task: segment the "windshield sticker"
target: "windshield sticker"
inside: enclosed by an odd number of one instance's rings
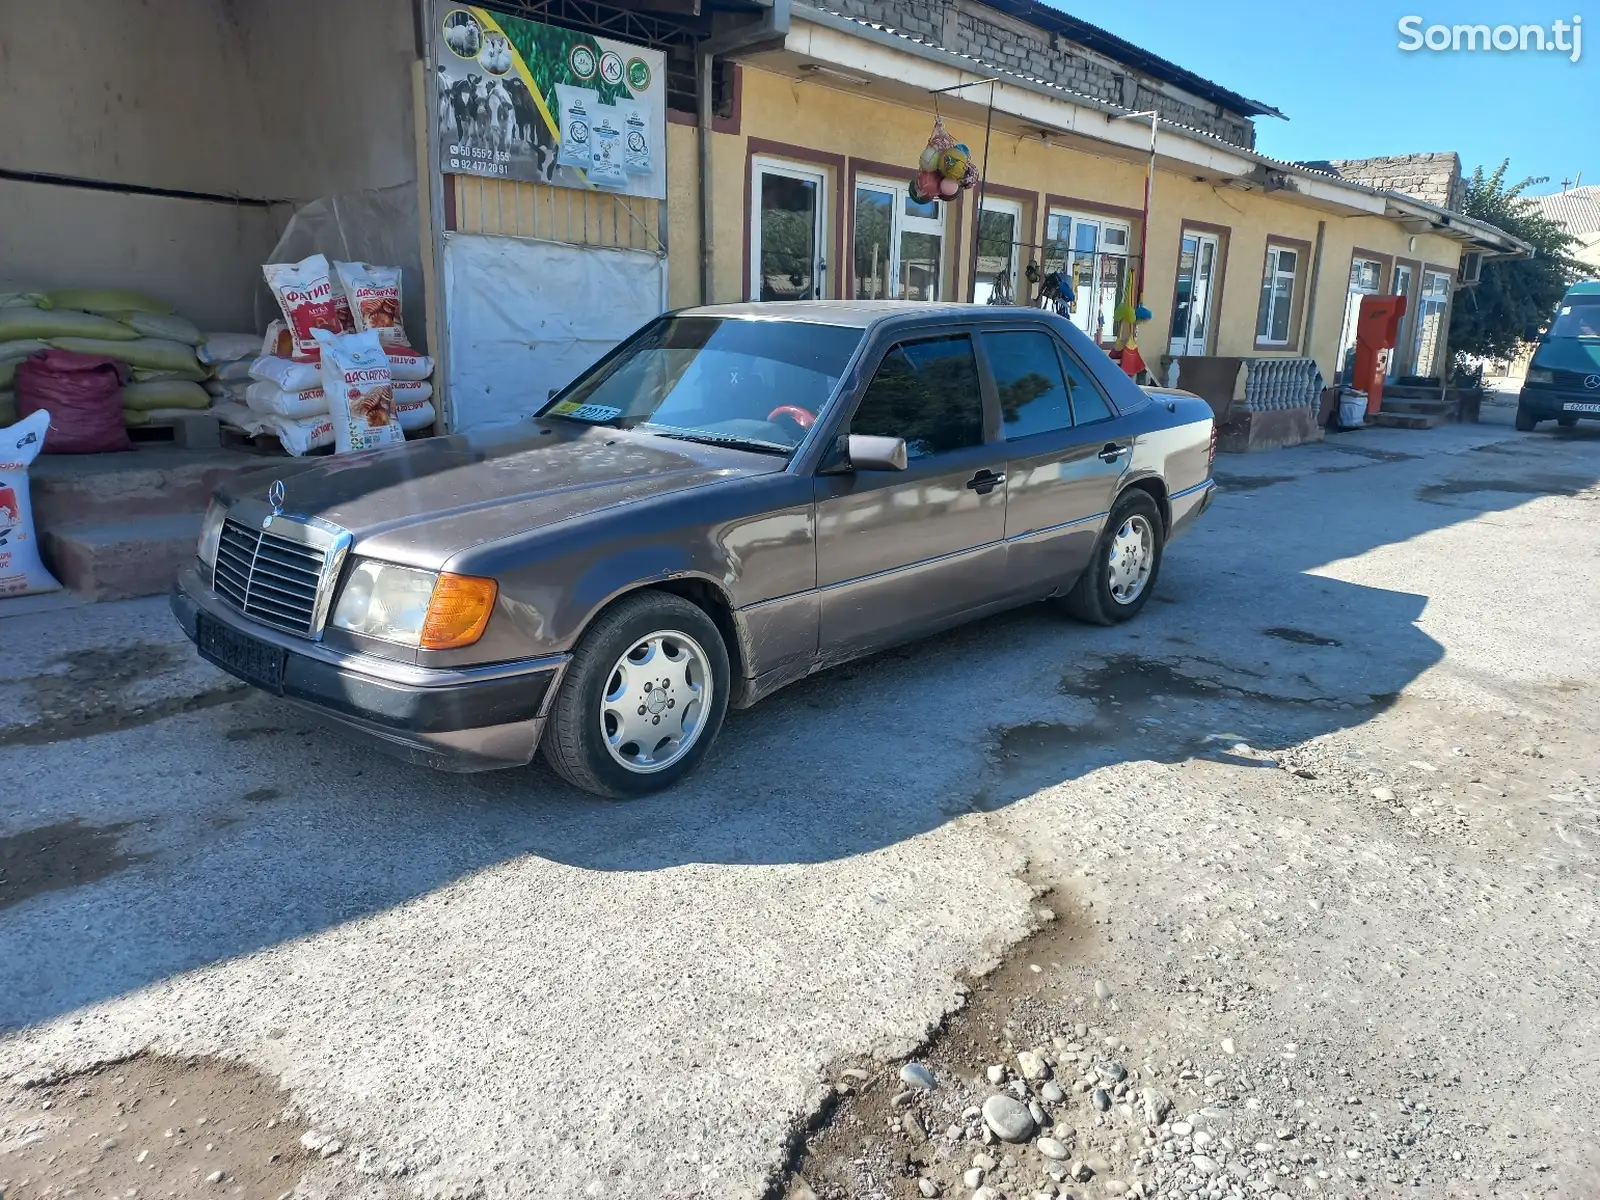
[[[614,420],[622,415],[622,409],[610,406],[597,404],[586,404],[568,408],[572,402],[565,402],[551,410],[557,415],[569,416],[579,420],[594,422],[602,422]]]

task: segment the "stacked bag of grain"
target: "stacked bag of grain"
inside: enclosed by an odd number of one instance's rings
[[[331,335],[373,334],[390,374],[388,401],[400,429],[409,432],[426,428],[436,421],[431,385],[432,359],[412,349],[401,322],[401,269],[360,263],[330,262],[318,253],[295,264],[267,264],[262,270],[283,314],[283,322],[274,322],[260,354],[250,366],[244,405],[253,418],[248,420],[229,404],[223,419],[242,427],[274,432],[292,455],[333,444],[340,453],[365,445],[374,397],[360,392],[355,399],[363,413],[351,418],[349,398],[341,394],[332,404],[323,388],[322,340]]]
[[[124,383],[121,399],[125,426],[143,425],[209,407],[212,400],[200,383],[207,375],[194,350],[203,337],[193,324],[174,313],[170,305],[136,292],[117,289],[70,289],[48,292],[0,292],[0,391],[9,390],[19,361],[51,347],[120,364]],[[0,401],[0,419],[4,419],[8,407]]]
[[[202,334],[202,340],[196,349],[197,357],[208,373],[202,385],[212,399],[213,404],[230,402],[242,404],[250,384],[249,367],[262,352],[262,338],[252,333],[209,332]]]

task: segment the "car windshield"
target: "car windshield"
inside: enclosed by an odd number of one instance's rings
[[[1600,338],[1600,295],[1568,297],[1558,307],[1556,317],[1550,328],[1547,336],[1553,338]]]
[[[859,329],[780,320],[750,320],[697,316],[662,317],[558,396],[541,414],[645,430],[655,433],[785,454],[794,449],[824,408],[863,334]]]

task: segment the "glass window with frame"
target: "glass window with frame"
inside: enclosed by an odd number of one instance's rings
[[[1444,273],[1425,270],[1422,277],[1415,329],[1414,371],[1417,377],[1433,378],[1439,370],[1438,352],[1444,331],[1445,314],[1448,307],[1451,282],[1450,276]]]
[[[1267,253],[1258,309],[1256,341],[1264,345],[1288,345],[1291,340],[1294,297],[1300,254],[1297,249],[1270,244]]]
[[[855,299],[905,299],[930,301],[939,299],[943,259],[944,229],[944,208],[938,200],[920,204],[912,200],[906,184],[861,177],[856,183],[852,240]]]
[[[893,346],[885,355],[850,421],[850,433],[904,438],[909,459],[983,444],[982,400],[975,357],[970,335],[961,334],[906,341]]]
[[[981,334],[999,398],[1004,435],[1007,440],[1017,440],[1034,434],[1068,428],[1072,423],[1072,414],[1055,341],[1050,335],[1040,331],[1000,331]]]
[[[1070,319],[1099,344],[1115,337],[1115,312],[1125,298],[1128,281],[1131,226],[1124,220],[1051,208],[1047,223],[1044,271],[1058,273],[1071,303]]]
[[[1337,359],[1341,376],[1347,383],[1353,376],[1355,353],[1361,298],[1366,295],[1376,295],[1381,293],[1382,263],[1378,260],[1353,258],[1351,267]]]

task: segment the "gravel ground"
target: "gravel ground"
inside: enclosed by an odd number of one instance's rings
[[[670,795],[619,806],[575,796],[540,771],[470,777],[426,775],[316,731],[290,708],[257,696],[84,736],[13,737],[0,762],[26,785],[0,797],[0,1099],[0,1190],[24,1197],[27,1144],[48,1112],[99,1129],[77,1073],[144,1054],[195,1072],[248,1071],[313,1143],[293,1159],[295,1196],[929,1196],[1293,1195],[1584,1196],[1600,1193],[1592,1114],[1600,1097],[1595,912],[1600,744],[1587,722],[1600,676],[1600,630],[1584,617],[1600,587],[1600,436],[1482,427],[1366,432],[1310,447],[1218,462],[1228,493],[1169,556],[1155,604],[1131,627],[1087,631],[1041,609],[1006,616],[813,679],[732,720],[707,771]],[[925,1094],[899,1077],[913,1054],[938,1086]],[[204,1173],[150,1194],[215,1194]],[[61,658],[4,672],[21,689]],[[162,665],[141,687],[183,692]]]

